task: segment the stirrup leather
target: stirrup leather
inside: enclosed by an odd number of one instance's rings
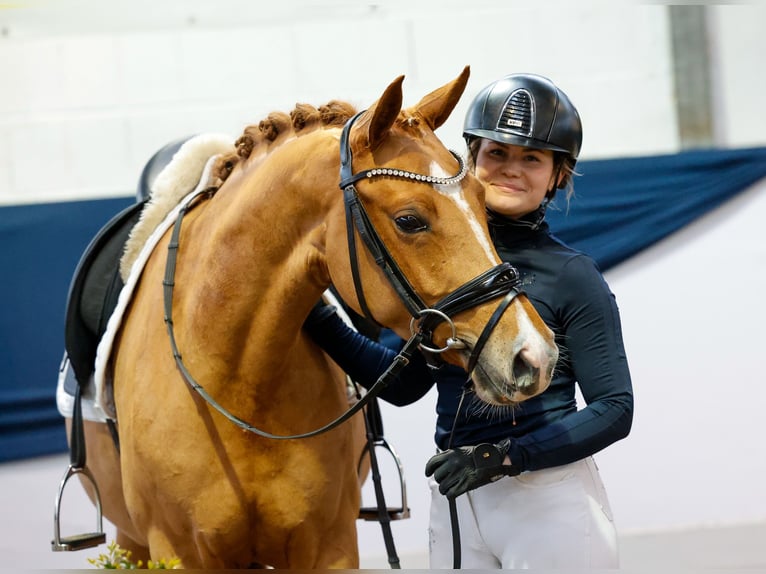
[[[401,505],[398,507],[387,507],[386,511],[390,520],[398,520],[410,518],[410,509],[407,504],[406,484],[403,471],[403,466],[400,459],[394,450],[383,437],[373,442],[373,448],[381,447],[391,455],[395,462],[398,470],[401,496]],[[379,511],[378,507],[360,507],[359,519],[370,521],[380,521]],[[369,452],[369,442],[365,447],[360,460],[360,467],[365,454]]]

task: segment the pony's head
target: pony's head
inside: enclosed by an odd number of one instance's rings
[[[427,334],[424,345],[437,351],[445,360],[470,370],[477,396],[492,404],[515,404],[547,389],[558,353],[552,334],[524,295],[517,291],[518,273],[511,267],[502,263],[491,242],[486,222],[483,184],[467,171],[460,157],[446,149],[433,132],[447,120],[465,89],[470,70],[466,68],[458,78],[424,97],[418,104],[402,110],[402,77],[395,79],[371,107],[348,122],[341,137],[341,186],[344,190],[346,216],[327,218],[325,258],[329,278],[346,302],[360,313],[392,329],[406,339],[422,328]]]

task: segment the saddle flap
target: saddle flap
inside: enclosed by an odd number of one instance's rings
[[[119,273],[119,265],[124,245],[132,228],[140,216],[144,202],[128,206],[106,223],[91,241],[82,255],[73,275],[68,293],[65,317],[65,348],[78,382],[82,385],[86,383],[93,372],[97,346],[112,310],[116,304],[122,282]]]

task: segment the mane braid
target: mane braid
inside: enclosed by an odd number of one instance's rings
[[[218,185],[225,181],[239,162],[250,158],[254,152],[270,154],[292,135],[299,137],[317,129],[343,126],[356,112],[356,108],[348,102],[332,100],[326,104],[317,108],[305,103],[297,103],[294,109],[288,114],[281,112],[272,112],[257,124],[248,125],[235,143],[236,151],[219,158],[213,169],[213,174]]]

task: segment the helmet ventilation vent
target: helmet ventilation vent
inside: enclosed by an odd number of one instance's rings
[[[521,133],[527,136],[532,135],[534,119],[533,101],[529,93],[526,90],[520,89],[513,92],[505,105],[497,126],[499,130]]]

